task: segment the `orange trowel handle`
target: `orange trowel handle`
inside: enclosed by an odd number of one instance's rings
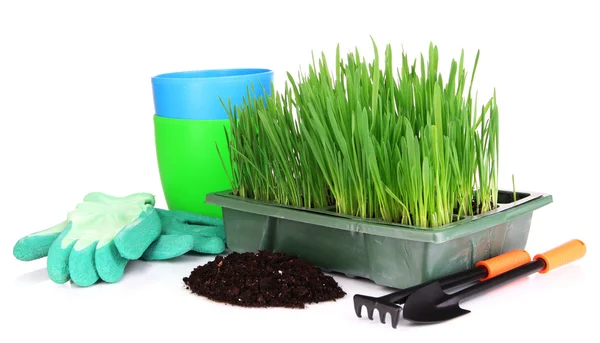
[[[514,250],[483,261],[480,261],[475,264],[476,267],[482,266],[486,268],[488,273],[486,277],[482,278],[481,281],[489,279],[508,271],[525,264],[531,261],[530,255],[527,251],[523,250]]]

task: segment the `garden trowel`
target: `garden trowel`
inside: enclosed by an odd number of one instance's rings
[[[544,253],[536,255],[532,261],[488,280],[481,281],[474,285],[452,294],[445,293],[441,283],[437,281],[426,285],[409,295],[404,305],[403,318],[417,323],[435,323],[450,320],[471,312],[460,307],[459,303],[463,300],[483,293],[521,278],[538,272],[543,274],[581,258],[586,254],[586,245],[581,240],[572,240]]]
[[[474,268],[449,275],[437,280],[440,287],[446,290],[468,285],[476,281],[489,279],[521,265],[525,264],[531,261],[530,255],[524,250],[513,250],[486,260],[477,262]],[[408,288],[399,290],[390,294],[380,297],[374,297],[358,294],[354,295],[354,306],[357,317],[361,317],[361,312],[363,305],[366,309],[369,320],[373,320],[373,314],[375,309],[378,311],[381,322],[385,324],[385,317],[389,313],[391,317],[391,326],[396,329],[402,308],[399,304],[404,303],[410,294],[431,282],[428,282]]]

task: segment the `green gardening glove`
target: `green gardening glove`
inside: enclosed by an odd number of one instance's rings
[[[123,197],[115,197],[100,193],[90,193],[67,216],[66,220],[48,229],[25,236],[14,245],[13,253],[16,258],[23,261],[30,261],[47,256],[47,269],[50,279],[55,282],[61,284],[70,280],[75,284],[81,286],[90,286],[100,279],[106,282],[115,282],[122,278],[127,261],[139,259],[145,251],[161,235],[161,220],[154,207],[155,201],[153,196],[147,193],[138,193]]]
[[[181,211],[165,210],[156,208],[162,223],[162,234],[144,253],[141,258],[144,260],[161,260],[170,259],[191,251],[208,254],[221,254],[225,249],[225,234],[223,221],[220,219],[193,213]]]
[[[69,280],[80,286],[90,286],[100,279],[106,282],[115,282],[121,279],[128,260],[163,260],[173,258],[191,251],[202,253],[217,254],[225,250],[225,234],[222,220],[197,214],[178,211],[171,211],[154,208],[154,197],[147,193],[138,193],[123,197],[115,197],[103,193],[95,192],[88,194],[66,220],[51,228],[23,237],[14,246],[13,253],[16,258],[23,261],[29,261],[48,256],[48,272],[50,279],[57,283],[64,283]]]
[[[218,254],[223,252],[225,248],[225,236],[223,220],[203,215],[181,211],[177,211],[155,208],[161,223],[161,235],[146,250],[141,257],[142,260],[163,260],[175,258],[191,251],[209,254]],[[90,201],[102,202],[115,198],[102,193],[90,193],[85,198]]]

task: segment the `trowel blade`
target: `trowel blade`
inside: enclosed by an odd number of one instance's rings
[[[404,305],[403,314],[404,319],[419,323],[433,323],[445,321],[470,313],[470,311],[460,308],[458,301],[453,301],[452,296],[445,293],[438,282],[434,282],[416,291],[409,296]]]

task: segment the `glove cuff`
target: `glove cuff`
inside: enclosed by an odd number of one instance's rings
[[[122,202],[123,203],[138,204],[142,205],[143,204],[154,206],[155,204],[155,198],[152,194],[143,192],[135,193],[122,197],[114,196],[105,193],[99,192],[91,192],[84,197],[84,201],[105,203],[109,203],[113,204]]]

